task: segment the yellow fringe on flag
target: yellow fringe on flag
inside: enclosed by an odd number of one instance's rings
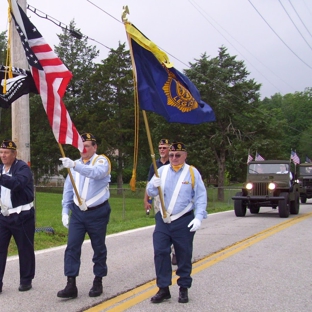
[[[130,182],[130,187],[133,192],[136,190],[136,172],[138,160],[138,154],[139,134],[139,111],[140,111],[139,107],[139,103],[137,91],[136,77],[134,71],[133,71],[134,91],[134,107],[135,127],[134,146],[133,165],[132,176]],[[130,49],[130,53],[132,53],[132,49]]]

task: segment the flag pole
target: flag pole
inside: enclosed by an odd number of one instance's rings
[[[70,177],[71,182],[73,186],[76,196],[78,200],[79,205],[82,205],[82,202],[80,196],[79,196],[77,188],[71,172],[69,168],[67,168],[68,173]],[[64,158],[66,157],[62,146],[60,143],[58,143],[62,157]]]
[[[142,110],[143,116],[144,121],[147,134],[148,141],[151,154],[152,161],[156,177],[159,177],[157,165],[156,164],[155,155],[152,142],[151,137],[147,116],[145,110]],[[160,185],[158,188],[160,201],[161,203],[162,214],[164,219],[167,218],[167,214],[164,203],[163,195]]]
[[[143,117],[147,134],[147,137],[149,145],[154,170],[156,177],[159,177],[157,165],[156,164],[155,155],[152,142],[149,126],[147,117],[146,112],[145,110],[142,110]],[[129,45],[132,65],[133,71],[135,99],[135,105],[138,105],[137,86],[136,82],[135,65],[133,60],[134,60],[132,49],[131,41],[129,37],[127,30],[126,33]],[[167,219],[167,213],[165,208],[163,195],[160,185],[158,188],[161,205],[163,219]],[[127,5],[123,7],[123,12],[121,18],[125,26],[127,22],[128,24],[127,15],[130,13]]]

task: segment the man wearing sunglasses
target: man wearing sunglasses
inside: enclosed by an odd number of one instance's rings
[[[163,193],[164,203],[166,211],[167,217],[163,216],[162,208],[155,216],[156,224],[153,235],[154,255],[155,268],[159,290],[156,295],[151,298],[151,303],[159,303],[167,299],[171,298],[169,287],[172,283],[172,269],[170,261],[170,245],[174,245],[177,261],[177,268],[176,273],[179,277],[176,283],[180,286],[178,303],[188,303],[188,288],[190,288],[192,283],[191,273],[192,269],[192,262],[193,240],[195,232],[200,228],[202,220],[207,218],[207,194],[206,189],[200,174],[197,169],[186,164],[187,153],[185,145],[181,142],[173,142],[169,149],[169,156],[170,164],[162,166],[158,171],[160,177],[153,176],[147,186],[146,190],[148,195],[154,197],[159,194],[159,189]]]
[[[168,139],[161,139],[158,145],[158,149],[160,157],[157,161],[156,159],[156,164],[157,168],[160,168],[161,166],[169,164],[169,150],[170,144]],[[151,200],[149,200],[150,198],[145,191],[144,200],[144,206],[147,214],[149,214],[149,212],[152,208]],[[159,210],[160,202],[159,197],[158,195],[154,200],[154,209],[155,215]],[[150,167],[147,180],[149,182],[155,173],[153,164],[151,164]],[[171,261],[173,265],[177,265],[175,252],[174,248],[172,245],[172,259]]]
[[[157,161],[156,159],[156,164],[157,168],[159,168],[164,165],[169,164],[169,148],[170,144],[168,139],[161,139],[158,145],[158,149],[160,157]],[[151,203],[148,202],[149,198],[149,197],[145,191],[144,200],[144,204],[145,210],[149,212],[151,209]],[[150,167],[147,180],[149,182],[155,173],[153,164],[151,164]],[[155,210],[155,214],[160,209],[154,206]]]

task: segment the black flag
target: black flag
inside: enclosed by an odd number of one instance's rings
[[[9,108],[13,102],[23,95],[25,94],[32,93],[38,94],[36,86],[30,71],[20,68],[12,67],[13,78],[6,78],[6,93],[4,93],[4,76],[8,77],[9,67],[0,64],[0,80],[1,84],[0,91],[1,89],[0,98],[0,107],[5,108]]]

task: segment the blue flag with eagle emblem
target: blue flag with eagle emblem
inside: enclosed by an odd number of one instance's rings
[[[213,110],[208,104],[201,100],[199,92],[193,83],[184,75],[173,67],[166,54],[162,51],[152,42],[130,23],[126,23],[125,27],[129,37],[132,48],[133,60],[135,68],[137,86],[137,90],[140,108],[143,110],[154,112],[162,116],[169,122],[175,123],[198,124],[215,121],[215,116]]]

